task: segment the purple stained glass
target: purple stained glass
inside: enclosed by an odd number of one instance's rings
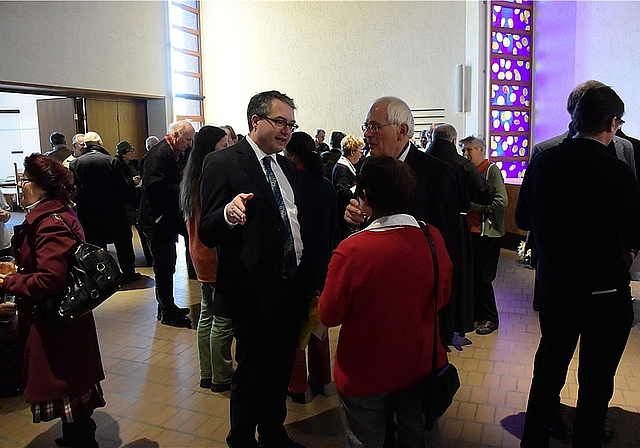
[[[516,60],[499,57],[493,57],[491,60],[491,77],[492,81],[523,82],[529,83],[531,80],[531,62],[524,60]]]
[[[492,106],[506,106],[529,107],[530,105],[531,89],[527,86],[500,84],[495,84],[491,83],[491,102]]]
[[[501,171],[504,178],[507,179],[514,179],[523,178],[528,164],[528,162],[524,161],[495,161],[496,164]]]
[[[498,109],[493,109],[491,112],[491,132],[522,132],[529,133],[530,117],[530,113],[527,111],[517,111]]]
[[[511,135],[492,135],[490,141],[489,156],[490,158],[501,157],[529,157],[529,139],[527,136]]]
[[[518,56],[523,56],[530,57],[531,55],[530,40],[529,36],[516,34],[493,31],[492,34],[492,53],[505,54],[510,54]]]
[[[518,31],[531,31],[531,11],[523,8],[514,8],[497,5],[493,5],[492,12],[492,26],[495,27],[512,29]]]

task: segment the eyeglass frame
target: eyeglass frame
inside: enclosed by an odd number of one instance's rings
[[[618,120],[618,124],[617,127],[619,129],[627,122],[620,117],[613,117]]]
[[[26,184],[34,182],[34,180],[29,178],[23,177],[22,176],[18,182],[17,182],[16,186],[21,189],[23,189],[24,184]]]
[[[272,118],[265,115],[256,115],[260,118],[265,119],[273,123],[275,128],[279,130],[284,130],[285,127],[287,127],[293,132],[299,129],[299,125],[295,121],[291,122],[287,122],[286,120],[279,118]]]
[[[367,124],[365,123],[360,126],[363,132],[363,133],[367,131],[368,130],[375,133],[375,132],[379,132],[384,126],[398,125],[394,123],[378,124]]]

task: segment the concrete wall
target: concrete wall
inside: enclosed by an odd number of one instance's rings
[[[474,40],[477,53],[478,24],[472,24],[468,33],[467,7],[476,21],[479,13],[477,2],[450,1],[392,2],[324,2],[249,2],[220,0],[202,2],[202,41],[206,120],[213,124],[232,124],[239,133],[247,133],[246,108],[251,95],[263,90],[278,89],[292,96],[298,105],[297,119],[302,129],[312,133],[318,126],[330,131],[337,129],[358,135],[368,107],[373,100],[381,96],[392,95],[402,98],[413,108],[437,107],[446,109],[446,120],[454,124],[462,135],[466,127],[477,133],[478,107],[470,114],[455,113],[455,68],[457,64],[472,63],[476,76],[480,71],[476,53],[467,59],[466,46],[469,39]]]
[[[574,86],[589,79],[596,79],[612,86],[625,102],[626,112],[624,131],[629,135],[640,136],[640,89],[636,78],[639,72],[638,59],[640,55],[637,44],[640,39],[640,28],[637,21],[640,16],[640,1],[537,1],[535,5],[535,71],[533,144],[566,131],[570,118],[566,110],[566,98]]]
[[[9,81],[131,93],[154,96],[159,95],[170,98],[169,65],[169,47],[167,17],[167,3],[163,1],[52,1],[36,2],[0,1],[0,81]],[[167,101],[165,116],[171,116],[171,104]],[[166,122],[161,129],[149,129],[164,134],[166,130]],[[153,116],[150,125],[156,121]]]

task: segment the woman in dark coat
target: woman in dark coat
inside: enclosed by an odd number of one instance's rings
[[[25,383],[24,397],[30,403],[34,423],[61,418],[63,437],[55,440],[58,445],[70,447],[98,447],[95,437],[96,426],[91,416],[94,409],[106,405],[100,384],[104,376],[93,314],[85,315],[72,325],[62,326],[47,321],[39,309],[43,301],[61,292],[66,284],[68,258],[77,243],[70,230],[60,217],[64,218],[80,236],[84,238],[84,232],[74,212],[68,205],[73,186],[73,178],[70,172],[58,162],[41,154],[33,154],[25,158],[23,178],[18,182],[27,212],[24,222],[14,228],[13,248],[19,268],[16,273],[0,274],[0,288],[2,293],[8,292],[16,295],[20,332],[25,344],[23,379]]]
[[[362,155],[362,151],[365,145],[363,139],[349,134],[342,139],[341,144],[343,154],[336,163],[333,169],[332,178],[332,182],[335,188],[337,197],[337,210],[338,216],[342,217],[349,201],[355,197],[356,181],[357,172],[355,168]],[[344,219],[340,218],[334,241],[334,249],[344,239],[349,236],[352,232],[349,225]]]
[[[305,222],[309,233],[306,237],[304,250],[310,254],[313,273],[312,288],[320,293],[323,289],[331,253],[331,242],[337,224],[336,195],[331,183],[324,177],[321,159],[316,152],[313,137],[303,132],[294,132],[285,150],[285,155],[296,164],[298,170],[299,194],[296,198],[296,202],[309,204],[305,208],[307,214],[301,217]],[[295,403],[306,403],[307,380],[312,395],[325,394],[324,387],[331,382],[329,343],[327,336],[322,340],[311,334],[308,345],[308,357],[309,375],[307,379],[306,359],[304,349],[298,349],[292,374],[287,393]]]

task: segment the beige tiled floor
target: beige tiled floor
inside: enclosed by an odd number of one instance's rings
[[[163,326],[156,322],[151,268],[138,268],[146,277],[116,294],[95,312],[106,376],[103,386],[108,405],[94,413],[98,426],[98,441],[102,447],[223,447],[228,427],[229,394],[216,394],[198,387],[199,377],[194,331]],[[539,335],[536,313],[531,308],[534,271],[517,266],[514,252],[503,250],[495,286],[501,320],[501,328],[490,336],[466,335],[474,343],[451,353],[450,360],[459,368],[462,384],[453,404],[440,421],[444,447],[518,447],[530,380],[533,358]],[[609,416],[616,428],[616,437],[604,445],[608,447],[639,447],[640,441],[640,331],[634,327],[616,379],[616,390],[610,405]],[[288,403],[287,427],[292,438],[309,447],[343,447],[341,423],[339,419],[337,398],[318,396],[306,405]],[[28,406],[19,398],[0,400],[0,447],[51,447],[60,433],[60,422],[33,424]],[[193,307],[192,319],[199,310],[199,283],[187,280],[184,257],[180,257],[176,279],[177,299],[180,305]],[[572,419],[577,394],[576,361],[574,359],[562,394],[567,421]],[[329,334],[334,349],[338,334],[334,328]],[[569,446],[555,440],[551,446]]]

